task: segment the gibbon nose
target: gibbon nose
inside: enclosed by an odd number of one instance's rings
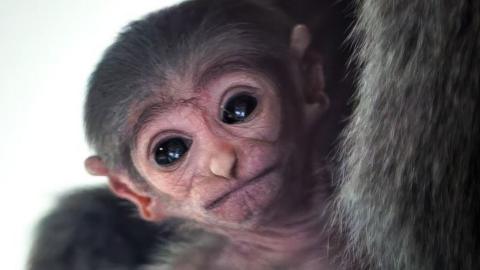
[[[233,146],[224,144],[219,146],[217,150],[212,152],[209,164],[209,168],[212,174],[228,179],[234,178],[235,167],[237,162],[237,157]]]

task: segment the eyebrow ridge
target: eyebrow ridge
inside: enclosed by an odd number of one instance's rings
[[[148,124],[161,115],[167,112],[173,105],[173,101],[160,101],[149,105],[145,108],[137,119],[132,131],[133,135],[132,136],[132,140],[134,147],[136,147],[139,136]]]
[[[242,71],[255,72],[262,72],[252,64],[248,63],[247,61],[243,61],[238,59],[234,59],[225,62],[215,63],[206,67],[200,74],[197,78],[196,76],[193,91],[195,93],[202,92],[210,82],[226,74],[236,72]]]
[[[132,131],[133,135],[132,136],[132,142],[135,148],[137,143],[138,137],[149,123],[156,119],[163,114],[169,111],[174,107],[181,104],[191,104],[195,102],[196,98],[192,98],[188,99],[183,99],[176,101],[169,99],[158,101],[149,105],[145,108],[137,119]]]

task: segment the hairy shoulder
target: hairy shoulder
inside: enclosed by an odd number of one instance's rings
[[[133,205],[125,200],[117,198],[105,187],[79,190],[65,194],[59,199],[55,208],[46,216],[42,219],[37,228],[33,247],[30,255],[29,270],[62,270],[66,269],[77,270],[88,269],[92,270],[125,269],[132,269],[148,263],[153,251],[167,244],[174,235],[175,222],[168,222],[160,224],[154,224],[143,221],[139,218]]]

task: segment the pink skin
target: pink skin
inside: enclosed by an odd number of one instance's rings
[[[169,215],[192,218],[200,222],[209,223],[215,220],[237,225],[252,218],[272,201],[280,185],[279,170],[280,165],[278,141],[280,121],[279,100],[271,84],[261,76],[250,73],[231,73],[220,77],[200,91],[186,90],[176,94],[178,99],[189,100],[193,102],[175,104],[175,108],[155,116],[149,125],[139,134],[135,150],[132,154],[134,163],[140,173],[157,192],[167,195],[171,205],[175,205],[174,209],[168,208]],[[257,97],[258,103],[256,109],[244,123],[229,125],[220,121],[220,108],[230,96],[247,90]],[[173,167],[161,167],[154,161],[153,152],[158,142],[172,136],[181,136],[193,140],[189,150]],[[174,89],[187,89],[189,88],[177,85]]]
[[[312,201],[312,192],[301,188],[304,183],[315,180],[311,169],[315,161],[312,155],[315,145],[309,132],[328,102],[323,91],[323,74],[315,73],[322,70],[321,65],[316,62],[304,68],[306,75],[298,80],[298,85],[309,89],[289,89],[292,103],[300,97],[305,99],[303,104],[296,104],[294,130],[286,130],[278,89],[266,77],[254,72],[237,72],[225,74],[199,89],[193,89],[188,77],[173,76],[167,88],[158,90],[164,94],[174,96],[172,108],[155,115],[140,133],[131,155],[135,166],[150,188],[146,190],[137,187],[124,169],[107,169],[99,157],[94,156],[86,159],[86,167],[92,174],[108,176],[113,191],[119,196],[130,200],[135,203],[145,219],[155,221],[174,216],[195,220],[209,229],[221,232],[228,236],[233,244],[222,252],[229,258],[237,257],[246,262],[241,268],[252,269],[248,263],[256,264],[260,249],[267,261],[275,261],[286,264],[309,261],[306,257],[317,258],[320,241],[321,222],[317,218],[317,209]],[[233,95],[246,90],[258,99],[257,107],[245,122],[229,125],[220,121],[220,111],[226,100]],[[188,138],[192,143],[187,153],[170,168],[157,165],[153,155],[155,147],[159,142],[173,136]],[[303,26],[296,26],[292,31],[291,47],[295,65],[302,65],[309,42],[308,30]],[[270,219],[272,210],[295,209],[281,215],[281,219]],[[293,166],[293,160],[305,167]],[[301,193],[295,193],[295,188],[300,187]],[[310,262],[314,269],[319,264]]]
[[[294,194],[279,197],[281,188],[290,184],[301,185],[300,181],[312,176],[302,171],[295,171],[295,179],[287,178],[284,170],[292,166],[291,154],[314,144],[306,137],[307,130],[301,125],[293,132],[283,130],[280,98],[277,95],[278,91],[263,75],[252,73],[236,72],[223,75],[199,91],[192,90],[187,84],[176,85],[172,88],[176,89],[176,100],[189,100],[189,102],[174,101],[174,108],[154,116],[151,121],[140,133],[132,155],[134,164],[138,171],[151,186],[153,194],[163,197],[162,207],[152,211],[162,211],[164,215],[192,219],[204,225],[207,230],[225,234],[236,244],[226,249],[224,255],[230,259],[234,256],[240,256],[238,261],[255,261],[260,264],[255,255],[259,251],[271,261],[283,260],[285,256],[293,253],[308,254],[309,247],[319,245],[318,236],[321,224],[307,220],[293,230],[282,228],[278,224],[304,219],[309,213],[297,210],[302,207],[296,206],[296,212],[283,215],[281,220],[263,219],[272,208],[272,204],[277,205],[298,201]],[[258,105],[247,121],[238,124],[230,125],[220,121],[221,107],[230,96],[247,90],[257,97]],[[189,151],[176,163],[171,167],[163,167],[156,164],[153,154],[157,143],[173,136],[180,136],[188,138],[192,141]],[[301,123],[306,121],[305,110],[300,110],[294,119]],[[294,140],[295,136],[302,137],[302,141]],[[246,260],[244,256],[254,256]]]

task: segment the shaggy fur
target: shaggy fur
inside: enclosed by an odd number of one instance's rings
[[[343,180],[338,197],[340,220],[349,234],[352,249],[357,255],[371,258],[372,269],[462,269],[467,270],[480,269],[480,93],[480,2],[472,0],[450,1],[446,0],[391,1],[367,0],[361,2],[355,36],[359,41],[358,58],[362,66],[356,110],[345,134]]]
[[[106,188],[95,188],[82,190],[67,194],[59,200],[58,207],[42,220],[37,230],[37,239],[31,253],[28,270],[125,270],[136,269],[137,265],[147,264],[154,250],[163,245],[175,235],[174,230],[178,223],[173,221],[157,225],[145,222],[138,217],[132,204],[115,196]]]

